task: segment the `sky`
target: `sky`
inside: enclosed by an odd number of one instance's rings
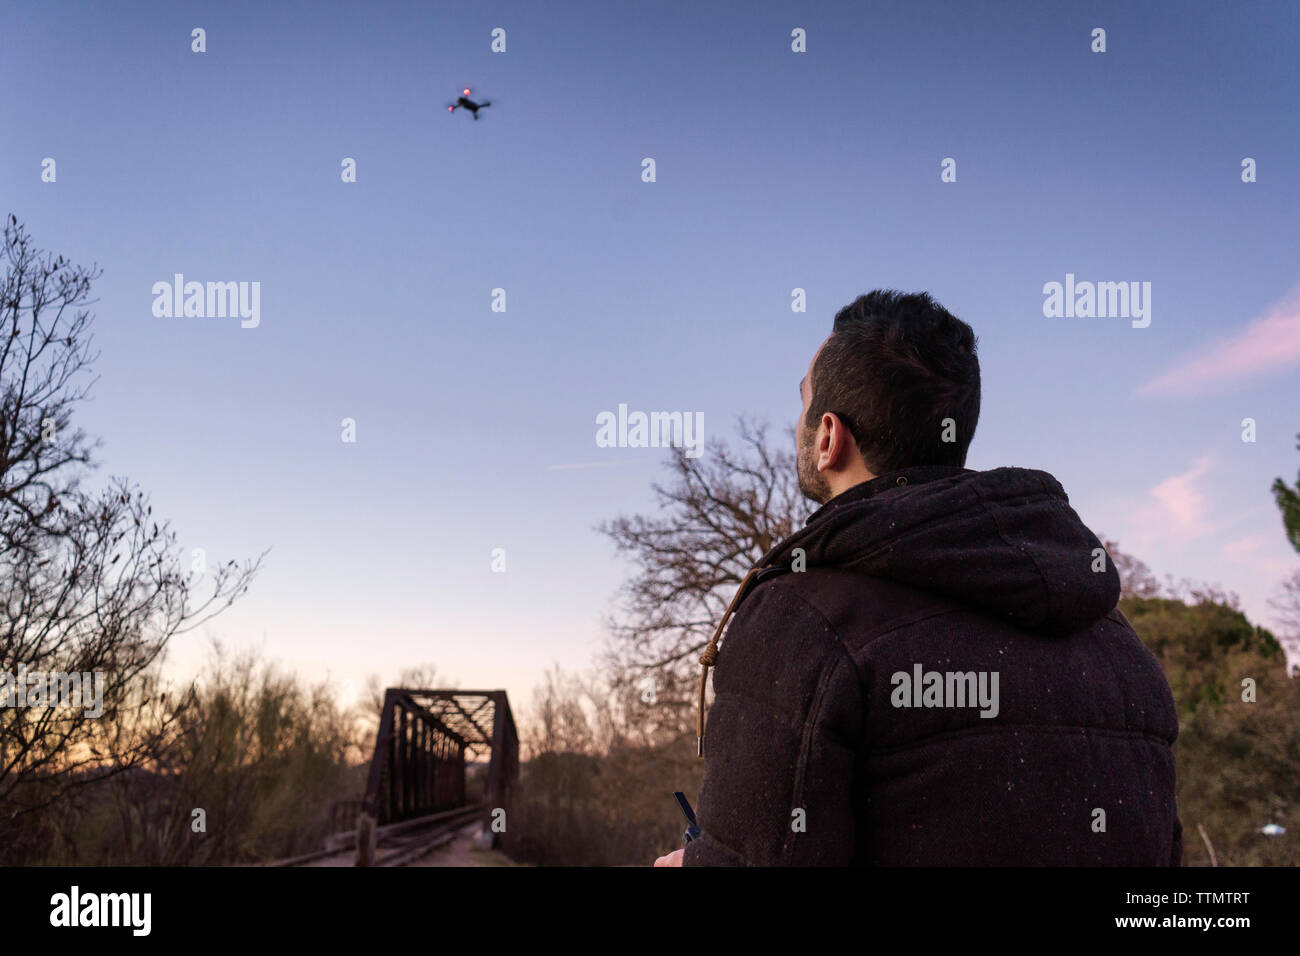
[[[1023,466],[1052,472],[1092,530],[1166,574],[1235,590],[1252,621],[1275,623],[1268,599],[1297,566],[1268,487],[1300,469],[1300,123],[1300,7],[1293,3],[909,3],[593,4],[54,3],[0,6],[0,198],[41,247],[104,270],[94,289],[98,379],[77,423],[102,439],[100,476],[126,475],[146,490],[185,548],[222,562],[270,552],[250,593],[209,625],[172,643],[168,665],[179,675],[200,666],[210,640],[255,649],[309,680],[394,682],[403,668],[431,663],[463,688],[504,688],[521,711],[549,666],[590,667],[630,569],[596,525],[654,507],[649,483],[666,478],[666,449],[598,446],[596,416],[620,407],[702,414],[705,439],[729,436],[740,413],[766,417],[778,435],[799,413],[798,383],[838,309],[874,287],[929,292],[978,334],[984,400],[967,467]],[[1125,317],[1045,316],[1045,285],[1067,278],[1149,288],[1149,325]],[[232,316],[156,316],[154,283],[258,282],[257,325]],[[464,86],[493,103],[478,119],[446,107]]]

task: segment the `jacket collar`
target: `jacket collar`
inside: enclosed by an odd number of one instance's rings
[[[849,504],[901,488],[972,471],[964,467],[944,465],[921,465],[892,471],[868,480],[852,487],[829,500],[809,516],[806,525],[822,520],[837,509]]]

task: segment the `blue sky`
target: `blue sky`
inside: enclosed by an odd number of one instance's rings
[[[99,379],[80,424],[104,438],[103,471],[138,480],[187,546],[221,560],[273,550],[252,592],[205,631],[234,645],[253,644],[307,677],[357,680],[429,661],[467,687],[505,687],[520,706],[549,664],[588,666],[626,568],[594,525],[648,507],[667,452],[596,447],[596,414],[618,408],[703,412],[706,438],[728,434],[737,413],[757,413],[783,428],[798,412],[797,384],[838,307],[876,286],[929,291],[979,334],[985,396],[969,467],[1040,467],[1058,476],[1084,520],[1157,571],[1236,589],[1251,617],[1269,623],[1267,599],[1296,564],[1267,489],[1275,476],[1295,477],[1300,426],[1300,188],[1297,184],[1300,14],[1295,4],[370,4],[110,4],[9,3],[0,12],[0,196],[41,246],[104,269],[95,304]],[[155,318],[151,286],[178,273],[190,280],[260,282],[261,325],[244,329],[235,318]],[[1121,318],[1044,318],[1043,285],[1078,280],[1151,282],[1152,323],[1140,330]],[[444,108],[463,85],[494,102],[479,122]],[[203,633],[176,642],[172,664],[183,671],[203,656]],[[1090,52],[1092,28],[1107,30],[1107,52]],[[807,289],[807,313],[790,311],[793,288]],[[342,158],[357,160],[357,183],[341,182]],[[939,181],[944,157],[957,160],[957,182]],[[357,420],[357,442],[340,441],[342,418]],[[1241,182],[1242,158],[1257,161],[1258,182]],[[790,51],[793,28],[807,30],[807,53]],[[1257,420],[1257,443],[1240,441],[1244,417]],[[507,573],[490,571],[495,547],[506,548]],[[206,30],[206,53],[191,52],[192,28]],[[43,158],[56,159],[57,182],[41,182]],[[506,29],[506,53],[490,52],[495,27]],[[492,289],[506,289],[507,311],[491,311]],[[657,182],[642,182],[643,158],[655,159]]]

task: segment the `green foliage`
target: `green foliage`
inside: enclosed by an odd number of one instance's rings
[[[1280,643],[1268,630],[1251,625],[1240,611],[1219,603],[1207,602],[1190,605],[1173,599],[1132,597],[1121,599],[1120,608],[1144,642],[1160,660],[1182,717],[1193,712],[1203,701],[1218,706],[1240,691],[1234,661],[1258,660],[1263,667],[1285,669],[1285,657]]]
[[[1297,473],[1296,488],[1289,488],[1281,478],[1275,479],[1272,489],[1276,504],[1281,512],[1286,536],[1294,549],[1300,553],[1300,473]],[[1296,436],[1300,440],[1300,433]],[[1296,449],[1300,449],[1299,442]]]
[[[1288,676],[1283,651],[1277,639],[1265,629],[1252,626],[1240,611],[1213,601],[1190,604],[1175,600],[1131,597],[1121,600],[1121,609],[1165,670],[1178,710],[1181,730],[1175,746],[1179,811],[1184,827],[1184,865],[1297,865],[1300,861],[1300,680]],[[1268,822],[1286,827],[1285,835],[1271,837],[1258,832]],[[1254,682],[1254,702],[1243,700],[1246,680]]]

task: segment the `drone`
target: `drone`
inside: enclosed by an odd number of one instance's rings
[[[473,115],[474,120],[479,119],[478,112],[481,108],[490,106],[492,102],[485,100],[481,102],[476,102],[468,97],[471,92],[470,88],[464,88],[461,94],[454,104],[449,104],[447,108],[449,112],[454,112],[458,107],[468,109]]]

